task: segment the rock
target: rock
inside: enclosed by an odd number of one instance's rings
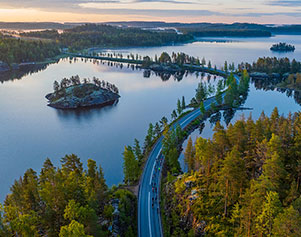
[[[59,90],[58,92],[50,93],[45,96],[49,101],[49,106],[60,109],[74,109],[83,107],[98,106],[102,105],[102,106],[114,103],[120,97],[118,94],[106,89],[101,88],[95,85],[90,83],[75,85]]]

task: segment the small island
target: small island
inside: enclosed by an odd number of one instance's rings
[[[77,74],[77,76],[73,76],[69,79],[67,78],[63,78],[60,83],[56,81],[53,83],[54,92],[50,93],[45,96],[49,102],[48,106],[50,106],[59,109],[75,109],[84,107],[99,106],[103,106],[112,104],[119,99],[120,96],[118,88],[113,84],[104,81],[94,77],[92,80],[84,78],[82,82],[80,78]]]
[[[288,52],[292,51],[292,53],[295,49],[295,47],[294,46],[289,44],[283,43],[280,42],[280,43],[272,45],[273,46],[269,49],[272,51],[284,52]]]

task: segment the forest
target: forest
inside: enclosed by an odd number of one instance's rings
[[[56,40],[64,47],[68,47],[70,51],[74,51],[92,47],[115,47],[138,46],[157,46],[175,43],[182,43],[193,39],[192,35],[182,35],[174,33],[160,32],[153,32],[136,28],[122,28],[108,25],[87,24],[79,26],[70,29],[66,29],[63,33],[59,34],[56,30],[50,30],[34,32],[23,33],[22,36],[44,38]]]
[[[7,37],[0,34],[0,61],[10,64],[14,63],[35,62],[44,61],[49,58],[57,56],[60,52],[59,46],[55,43],[41,40],[25,40]]]
[[[245,69],[249,72],[263,72],[268,74],[277,73],[281,74],[282,75],[286,73],[296,73],[301,72],[301,62],[296,61],[295,59],[291,60],[286,57],[284,58],[268,57],[264,57],[262,58],[258,58],[257,61],[252,63],[253,64],[246,63],[242,63],[238,65],[238,70],[241,71]]]
[[[101,166],[98,167],[94,160],[89,159],[87,163],[87,170],[83,170],[83,165],[80,160],[76,155],[73,154],[64,156],[61,160],[61,167],[55,167],[47,157],[39,174],[32,169],[28,169],[25,173],[23,177],[15,181],[11,188],[11,193],[7,195],[3,206],[0,205],[0,236],[58,236],[62,237],[71,236],[85,237],[86,236],[108,236],[111,231],[122,236],[136,236],[136,198],[131,192],[121,188],[113,187],[109,189],[106,184]]]
[[[269,37],[272,35],[269,31],[261,30],[238,29],[208,29],[188,28],[180,28],[181,31],[187,34],[191,34],[195,36],[196,37]]]
[[[163,187],[166,194],[164,210],[166,217],[166,236],[296,236],[300,236],[301,230],[301,199],[300,195],[301,169],[301,112],[290,114],[286,118],[275,108],[269,118],[263,112],[257,121],[253,120],[251,114],[247,119],[244,117],[225,128],[217,121],[212,139],[198,138],[194,144],[190,138],[185,151],[185,159],[188,169],[187,173],[177,176],[168,175],[168,183]]]

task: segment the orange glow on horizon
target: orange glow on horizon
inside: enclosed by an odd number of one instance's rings
[[[189,23],[198,22],[226,23],[241,22],[248,22],[266,24],[292,24],[296,23],[297,19],[296,17],[282,15],[278,17],[271,15],[259,17],[248,17],[246,16],[234,17],[230,15],[228,16],[217,16],[213,15],[209,16],[166,16],[162,17],[158,16],[153,16],[137,14],[138,15],[120,14],[115,14],[111,13],[107,14],[83,13],[53,12],[44,11],[35,9],[0,9],[0,21],[9,22],[57,22],[61,23],[68,22],[97,22],[120,21],[154,21],[177,22]]]

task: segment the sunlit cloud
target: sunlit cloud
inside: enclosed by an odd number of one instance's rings
[[[214,0],[210,1],[206,0],[110,0],[54,0],[50,1],[42,0],[0,0],[0,21],[40,21],[59,21],[88,22],[135,20],[156,20],[186,22],[206,21],[217,22],[241,22],[245,21],[273,23],[297,23],[301,21],[301,0],[287,0],[283,1],[277,0]]]

